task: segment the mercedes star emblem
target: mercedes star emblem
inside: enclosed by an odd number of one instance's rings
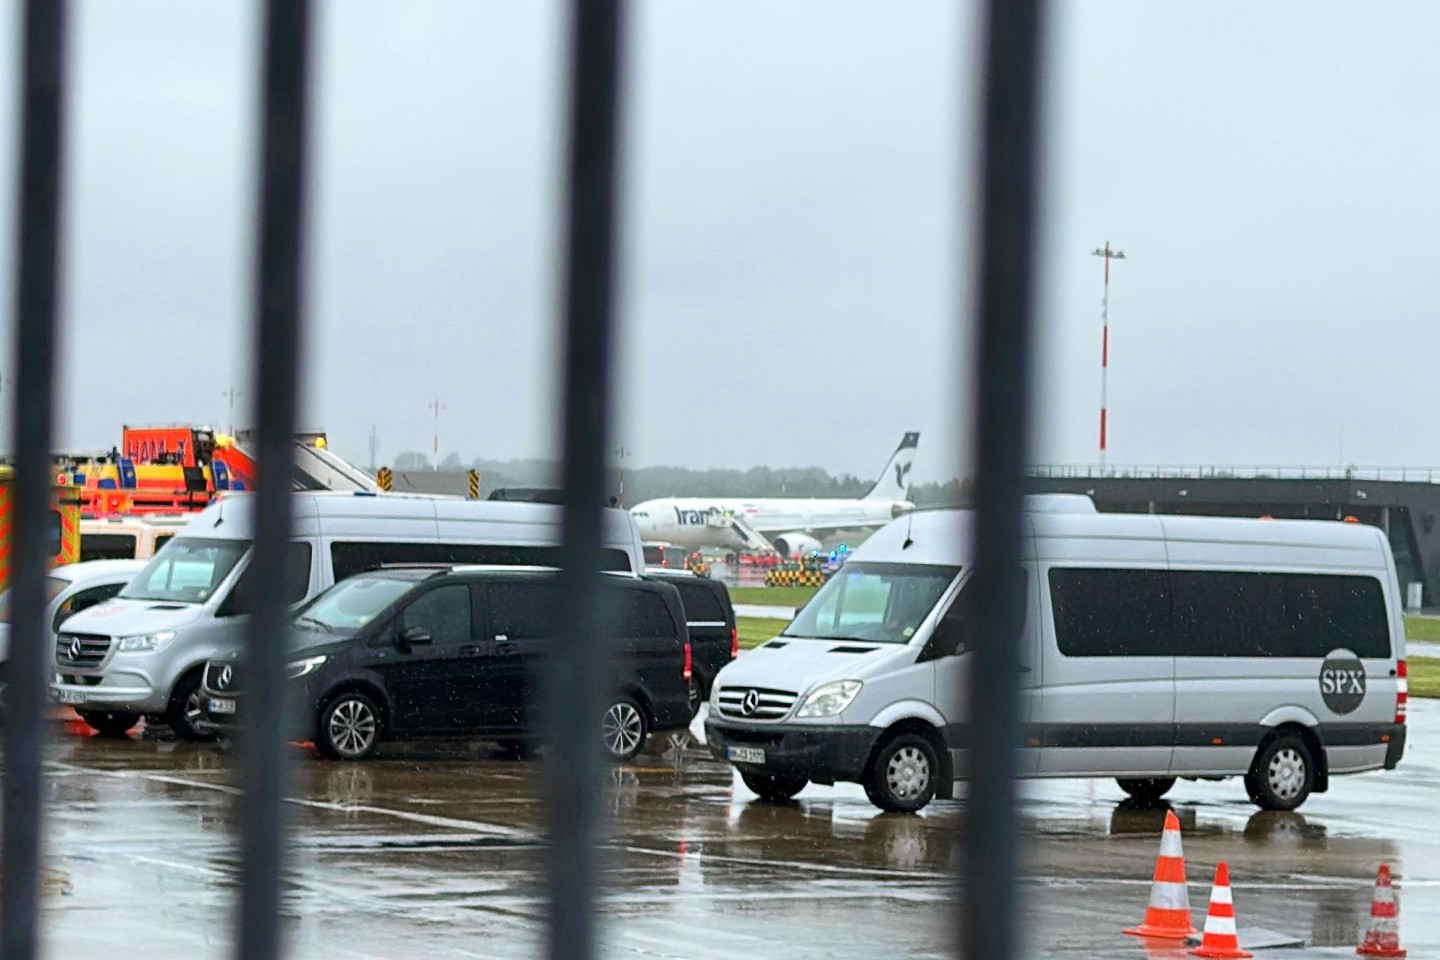
[[[69,659],[76,660],[80,658],[83,649],[80,637],[73,637],[69,646],[68,653]]]
[[[760,696],[757,690],[751,689],[745,695],[741,705],[742,714],[749,716],[755,713],[759,706]]]
[[[221,690],[227,690],[233,678],[233,666],[227,665],[220,672],[217,683],[217,688]]]

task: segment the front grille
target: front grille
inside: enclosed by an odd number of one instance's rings
[[[230,662],[218,663],[211,662],[207,664],[204,682],[205,688],[210,691],[221,694],[234,695],[240,691],[240,673],[235,664]]]
[[[719,698],[719,709],[723,716],[748,720],[780,720],[788,714],[797,697],[797,692],[765,688],[738,686],[721,687]]]
[[[56,664],[61,667],[95,667],[101,664],[109,650],[112,640],[109,636],[71,633],[62,633],[57,636],[56,647]]]

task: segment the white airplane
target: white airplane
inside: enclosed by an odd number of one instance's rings
[[[849,531],[877,528],[915,507],[906,497],[905,479],[912,466],[919,440],[918,432],[906,433],[870,491],[862,498],[805,499],[801,498],[661,498],[639,504],[630,510],[643,540],[665,542],[690,550],[706,547],[751,551],[775,550],[785,557],[808,554],[821,548],[821,537]]]

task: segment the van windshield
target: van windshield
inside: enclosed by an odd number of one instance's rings
[[[398,599],[414,589],[417,581],[390,577],[362,576],[342,581],[321,594],[298,613],[296,620],[340,633],[356,632],[385,611]]]
[[[250,541],[188,538],[176,538],[166,545],[120,594],[121,598],[168,602],[202,603],[212,595],[250,548]]]
[[[962,569],[957,566],[879,563],[850,561],[830,579],[805,606],[781,635],[788,637],[845,640],[904,644],[910,641],[918,627]]]

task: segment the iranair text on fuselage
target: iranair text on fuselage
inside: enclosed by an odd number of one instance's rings
[[[662,498],[638,504],[631,511],[643,540],[662,541],[689,549],[711,547],[735,550],[755,550],[772,546],[790,548],[805,540],[879,527],[912,508],[905,485],[918,445],[918,433],[907,433],[865,497],[856,498]]]

